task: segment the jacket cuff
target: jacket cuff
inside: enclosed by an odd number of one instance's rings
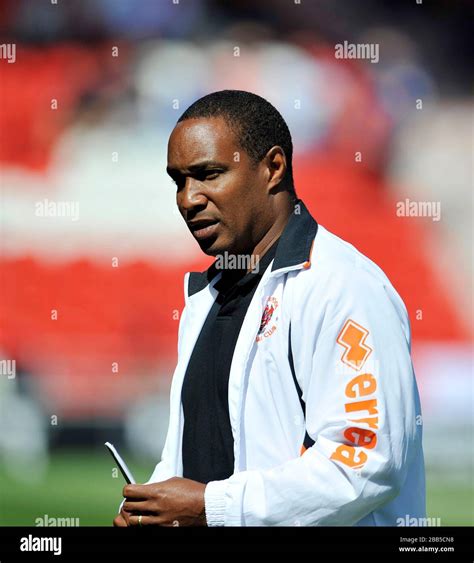
[[[206,519],[208,527],[225,526],[225,519],[226,501],[225,496],[227,485],[226,479],[221,481],[215,481],[209,482],[206,486],[204,494]]]

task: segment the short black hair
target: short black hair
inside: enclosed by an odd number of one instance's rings
[[[271,148],[276,145],[280,146],[284,151],[287,163],[286,184],[291,194],[295,195],[292,165],[293,146],[290,132],[287,124],[276,108],[262,97],[246,91],[236,90],[223,90],[208,94],[194,102],[179,118],[178,123],[188,119],[201,118],[223,117],[235,133],[239,145],[255,163],[260,162]]]

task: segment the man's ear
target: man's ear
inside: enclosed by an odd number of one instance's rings
[[[267,153],[264,159],[267,168],[268,184],[268,189],[271,189],[281,183],[281,182],[285,176],[287,169],[286,157],[283,149],[279,146],[273,146]]]

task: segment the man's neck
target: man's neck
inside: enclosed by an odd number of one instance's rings
[[[251,255],[250,263],[256,265],[260,260],[282,234],[293,211],[293,207],[291,203],[286,212],[279,215],[277,219],[255,247]],[[247,273],[249,272],[251,268],[247,268]]]

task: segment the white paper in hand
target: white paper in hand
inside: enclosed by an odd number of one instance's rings
[[[124,478],[128,484],[135,484],[136,482],[133,476],[125,462],[116,449],[110,442],[106,442],[105,445],[107,447],[115,461],[121,472]]]

